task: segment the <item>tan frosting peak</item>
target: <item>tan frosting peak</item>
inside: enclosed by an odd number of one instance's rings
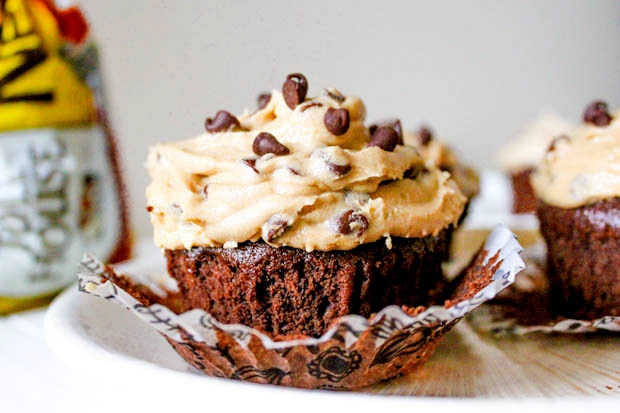
[[[454,151],[446,144],[434,136],[429,142],[423,144],[419,132],[405,131],[403,136],[405,144],[415,147],[423,157],[442,170],[450,172],[453,178],[465,196],[470,199],[479,193],[479,178],[475,170],[461,162]]]
[[[553,150],[548,151],[532,177],[532,182],[537,196],[546,203],[557,207],[568,208],[580,207],[599,200],[620,196],[620,110],[613,115],[613,120],[608,126],[602,127],[586,124],[568,134],[566,139],[557,139],[553,144]]]
[[[420,237],[437,233],[446,227],[457,222],[463,210],[465,199],[447,173],[432,167],[425,168],[425,161],[413,147],[398,144],[392,152],[376,147],[369,147],[370,133],[364,124],[365,108],[359,97],[347,97],[341,101],[324,92],[316,98],[307,99],[292,110],[287,106],[281,93],[274,90],[268,105],[256,112],[243,114],[238,119],[242,129],[203,135],[189,140],[156,145],[151,150],[146,164],[153,181],[146,191],[156,243],[164,249],[187,249],[194,246],[233,247],[242,242],[262,239],[274,246],[289,246],[310,250],[345,250],[389,236]],[[256,156],[251,149],[255,138],[260,132],[268,132],[289,150],[289,154]],[[345,108],[349,111],[350,125],[346,133],[336,136],[327,130],[323,120],[328,108]],[[419,171],[413,179],[404,179],[412,170]]]
[[[547,148],[553,139],[560,135],[568,133],[575,127],[572,124],[556,115],[548,113],[540,115],[536,120],[529,125],[514,139],[509,143],[500,151],[498,159],[500,167],[505,170],[510,172],[514,172],[535,167],[544,156]]]

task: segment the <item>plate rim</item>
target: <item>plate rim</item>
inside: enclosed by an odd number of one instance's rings
[[[80,324],[79,311],[87,301],[100,299],[79,292],[75,284],[58,296],[49,307],[44,319],[45,338],[48,345],[55,354],[67,364],[79,370],[122,368],[126,372],[130,372],[125,379],[148,376],[153,380],[159,381],[161,387],[161,379],[176,391],[186,391],[200,388],[203,392],[210,387],[223,403],[228,396],[243,391],[245,397],[241,401],[256,410],[258,400],[270,400],[269,393],[280,400],[289,400],[297,405],[303,396],[304,404],[313,406],[314,411],[321,406],[332,409],[340,405],[344,408],[350,408],[352,403],[359,404],[363,411],[376,411],[377,408],[396,407],[438,408],[457,407],[462,411],[490,412],[500,408],[504,411],[511,406],[518,406],[518,411],[522,412],[525,408],[535,411],[547,411],[551,409],[573,409],[581,405],[585,408],[601,407],[617,407],[619,396],[588,396],[502,398],[486,397],[482,398],[436,397],[422,397],[375,393],[319,391],[250,383],[211,377],[179,371],[106,348],[91,340]],[[88,357],[89,363],[84,363],[84,357]],[[260,407],[271,408],[265,405]]]

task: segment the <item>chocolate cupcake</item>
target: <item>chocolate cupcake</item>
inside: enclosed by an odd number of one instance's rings
[[[480,191],[479,176],[474,168],[462,162],[454,151],[446,144],[436,137],[433,131],[426,126],[422,126],[416,131],[406,131],[404,135],[404,140],[405,144],[415,147],[425,159],[443,171],[449,172],[461,191],[467,199],[469,203]]]
[[[620,110],[613,116],[608,113],[606,103],[595,102],[586,109],[584,116],[585,126],[552,142],[543,160],[532,177],[532,183],[539,201],[537,213],[540,221],[540,228],[548,249],[548,269],[553,307],[560,315],[585,319],[592,319],[608,315],[620,316]]]
[[[307,98],[308,82],[302,74],[289,75],[281,90],[259,97],[260,110],[237,117],[223,110],[205,122],[206,133],[192,140],[157,145],[151,149],[147,165],[153,180],[147,193],[156,244],[165,250],[170,275],[177,280],[185,310],[200,307],[222,322],[243,324],[273,335],[294,334],[320,336],[335,319],[347,314],[367,316],[390,304],[410,306],[429,305],[444,281],[440,265],[448,256],[450,234],[461,216],[466,200],[449,174],[427,165],[416,149],[402,144],[401,130],[389,124],[370,129],[364,125],[365,109],[361,100],[328,88],[315,98]]]
[[[503,148],[499,155],[499,165],[510,177],[512,185],[513,200],[512,209],[514,213],[535,213],[537,200],[530,182],[531,174],[544,156],[547,149],[553,139],[569,132],[573,128],[570,123],[555,115],[546,114],[540,116],[530,125],[523,130],[516,138]]]

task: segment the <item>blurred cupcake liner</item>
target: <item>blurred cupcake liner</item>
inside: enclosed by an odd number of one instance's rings
[[[520,324],[518,320],[507,314],[502,306],[484,306],[475,313],[470,316],[468,320],[478,331],[501,335],[502,334],[509,334],[522,335],[539,332],[546,333],[567,333],[571,334],[580,333],[591,333],[599,331],[620,332],[620,317],[616,316],[606,316],[593,320],[580,320],[565,318],[549,320],[547,324],[527,325]]]
[[[320,338],[310,338],[302,335],[271,337],[245,325],[220,323],[205,311],[196,309],[178,315],[165,305],[154,303],[157,297],[152,288],[134,283],[128,278],[116,275],[113,270],[90,255],[85,255],[78,269],[79,289],[124,306],[163,335],[179,354],[191,365],[209,375],[256,382],[308,388],[346,389],[360,387],[407,374],[419,366],[432,354],[440,338],[466,315],[514,282],[515,275],[525,267],[519,253],[522,249],[511,232],[505,226],[498,226],[491,234],[482,250],[475,258],[454,287],[452,297],[444,306],[434,306],[429,308],[405,309],[395,306],[388,306],[368,319],[353,314],[338,319]]]
[[[600,331],[615,332],[620,332],[620,317],[608,315],[591,320],[586,320],[562,317],[553,312],[550,307],[549,284],[545,270],[546,251],[542,244],[538,244],[530,248],[526,249],[523,255],[527,268],[517,278],[515,283],[505,290],[493,301],[482,306],[475,312],[468,315],[467,320],[480,332],[501,335],[509,334],[520,335],[539,332],[544,333],[591,333]]]

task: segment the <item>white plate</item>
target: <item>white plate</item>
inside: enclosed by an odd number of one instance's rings
[[[65,361],[78,369],[85,369],[102,377],[99,388],[106,389],[113,383],[111,394],[116,395],[125,385],[142,408],[147,400],[159,406],[170,405],[180,411],[181,406],[208,411],[218,407],[233,411],[248,409],[252,411],[349,411],[368,412],[394,408],[432,411],[458,408],[460,412],[537,412],[586,410],[595,408],[616,411],[620,401],[620,335],[561,336],[540,334],[517,338],[495,338],[479,335],[463,321],[447,334],[430,360],[412,375],[368,388],[361,392],[338,392],[300,390],[207,377],[190,368],[155,331],[128,311],[115,304],[81,293],[75,287],[65,292],[54,301],[48,310],[45,326],[47,343]],[[473,206],[468,228],[484,228],[490,216],[493,224],[501,220],[510,225],[515,218],[506,213],[508,206],[495,203],[497,187],[505,187],[499,174],[484,173],[482,181],[483,195]],[[164,258],[149,243],[141,246],[137,259],[120,266],[119,270],[137,274],[164,273]],[[518,227],[532,227],[531,217],[517,222]]]
[[[154,330],[118,305],[81,293],[73,288],[66,291],[54,301],[48,311],[45,326],[48,344],[64,360],[80,370],[85,368],[130,384],[138,391],[155,387],[160,389],[154,397],[164,397],[169,401],[181,398],[190,406],[204,403],[205,394],[209,395],[210,403],[221,406],[234,401],[236,407],[273,409],[273,399],[281,406],[306,406],[309,410],[347,408],[356,405],[363,411],[373,411],[391,406],[413,408],[457,407],[462,410],[489,411],[501,408],[503,412],[515,406],[543,411],[552,408],[599,405],[616,407],[620,401],[620,336],[573,336],[535,335],[518,338],[496,338],[480,336],[464,322],[446,336],[431,359],[419,370],[410,376],[368,388],[363,392],[340,393],[324,391],[307,391],[207,377],[190,368]],[[162,255],[142,252],[141,259],[122,265],[124,272],[145,273],[163,265]],[[449,396],[440,398],[412,396]],[[513,398],[521,398],[516,406]],[[373,396],[368,393],[378,393],[384,396]]]

